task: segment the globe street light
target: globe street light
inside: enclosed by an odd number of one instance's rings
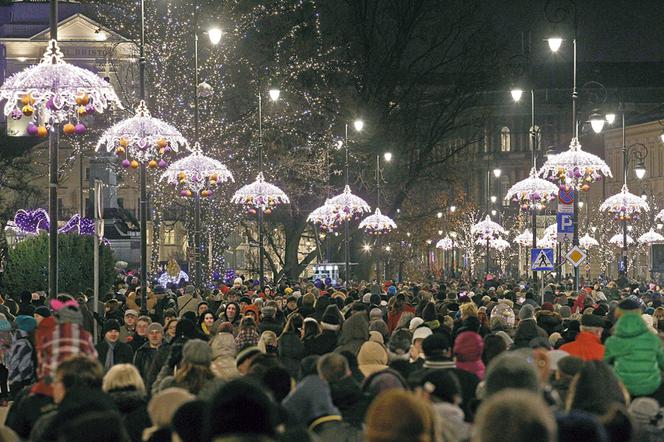
[[[593,112],[589,118],[591,126],[594,132],[597,134],[601,133],[603,129],[606,122],[606,120],[603,116],[596,112]]]
[[[382,156],[384,156],[384,160],[387,162],[390,162],[392,159],[392,154],[391,152],[387,152]]]
[[[216,45],[219,43],[222,37],[222,31],[220,28],[214,27],[207,31],[208,36],[211,43],[211,44]]]
[[[278,101],[280,96],[280,89],[275,88],[271,88],[269,91],[269,95],[270,99],[274,102]]]

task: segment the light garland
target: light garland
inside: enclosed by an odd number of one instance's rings
[[[385,235],[397,228],[396,223],[390,218],[382,214],[379,208],[376,208],[374,214],[367,217],[360,222],[359,227],[360,229],[364,229],[367,234],[375,236]]]
[[[255,181],[242,187],[236,191],[231,200],[233,203],[243,205],[252,214],[256,212],[256,209],[262,209],[266,214],[270,214],[273,208],[280,204],[289,204],[290,201],[287,195],[278,187],[265,181],[263,173],[260,172]]]
[[[501,225],[497,223],[492,221],[488,214],[485,219],[477,223],[471,227],[471,234],[477,235],[484,240],[494,238],[500,235],[507,235],[508,233]]]
[[[577,138],[573,138],[567,151],[559,154],[551,155],[542,167],[540,171],[541,176],[552,181],[557,181],[561,188],[587,191],[592,183],[605,177],[612,177],[611,171],[608,165],[599,157],[590,153],[583,151],[581,146]]]
[[[536,241],[539,248],[554,248],[556,247],[558,243],[557,243],[556,239],[550,236],[544,236]]]
[[[532,233],[530,229],[525,229],[522,233],[518,235],[514,238],[514,242],[519,245],[522,246],[532,247]]]
[[[370,206],[360,197],[353,194],[352,193],[349,185],[345,185],[343,193],[331,198],[328,202],[329,206],[333,207],[335,212],[344,220],[352,220],[353,218],[358,219],[361,214],[370,212],[371,210]]]
[[[621,192],[606,199],[600,206],[600,210],[612,214],[614,220],[627,221],[637,219],[640,213],[649,211],[649,204],[640,197],[629,192],[626,183],[622,187]]]
[[[200,145],[197,141],[193,147],[190,155],[171,164],[161,176],[160,181],[165,180],[170,184],[180,189],[180,196],[185,197],[189,197],[196,193],[203,197],[209,197],[219,182],[234,181],[233,175],[224,164],[217,160],[203,155]]]
[[[500,252],[507,250],[510,246],[509,242],[501,238],[494,238],[489,240],[489,247],[496,250]],[[478,238],[475,242],[476,245],[486,245],[486,239]]]
[[[537,170],[533,167],[530,172],[529,177],[514,184],[508,191],[505,197],[506,200],[511,200],[517,202],[521,208],[525,210],[533,207],[538,210],[544,208],[548,202],[555,198],[558,192],[558,187],[549,181],[538,177]]]
[[[189,148],[188,142],[176,128],[171,125],[151,116],[145,102],[141,100],[137,106],[135,116],[128,118],[117,123],[105,131],[97,142],[96,152],[105,147],[108,152],[113,152],[120,157],[126,158],[121,162],[122,167],[137,169],[142,161],[150,168],[166,168],[169,164],[163,159],[168,155],[177,151],[181,146]]]
[[[436,248],[446,251],[452,250],[454,246],[454,241],[448,236],[446,236],[446,237],[439,240],[436,244]]]
[[[50,40],[46,51],[39,64],[27,68],[9,77],[0,88],[0,100],[7,100],[4,107],[4,114],[16,120],[26,117],[34,119],[27,126],[27,134],[46,138],[49,131],[48,126],[57,123],[65,123],[61,128],[66,135],[83,134],[88,130],[81,120],[84,116],[102,112],[112,104],[122,110],[122,105],[112,86],[106,81],[91,71],[66,63],[56,40]]]
[[[12,228],[18,233],[24,235],[36,235],[44,232],[48,232],[50,225],[50,220],[47,210],[39,208],[34,210],[28,210],[20,209],[15,214]],[[94,220],[80,216],[79,214],[75,214],[63,226],[58,229],[58,234],[76,233],[82,235],[94,235],[95,231],[95,227]]]
[[[649,244],[657,242],[661,242],[664,241],[664,236],[663,236],[657,232],[656,233],[652,227],[649,231],[642,235],[637,239],[638,242],[642,244]]]

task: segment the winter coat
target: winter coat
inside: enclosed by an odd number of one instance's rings
[[[158,348],[152,348],[149,342],[146,342],[137,350],[133,360],[133,364],[135,365],[144,381],[147,381],[148,375],[150,371],[151,366],[157,352],[167,344],[163,344]]]
[[[605,348],[602,344],[599,337],[589,332],[580,332],[576,337],[575,341],[563,345],[559,348],[573,356],[577,356],[585,361],[596,360],[604,360]]]
[[[340,380],[329,384],[333,403],[340,411],[345,421],[358,428],[362,428],[366,412],[373,398],[369,394],[362,392],[360,385],[352,376],[346,376]]]
[[[456,368],[466,371],[476,375],[480,380],[484,379],[485,367],[481,358],[483,353],[484,343],[482,338],[478,333],[467,331],[459,334],[456,339],[454,345],[454,352],[456,356]]]
[[[114,365],[133,362],[134,353],[129,345],[121,342],[117,340],[113,353],[113,359]],[[109,343],[104,339],[97,344],[96,348],[98,355],[98,359],[103,368],[105,366],[106,358],[109,347]]]
[[[338,337],[338,333],[333,330],[323,330],[322,333],[315,338],[313,344],[313,354],[322,355],[335,351],[333,350],[337,347]]]
[[[216,335],[210,344],[212,349],[212,357],[211,370],[216,376],[227,381],[241,376],[235,364],[236,349],[234,337],[231,333],[221,333]]]
[[[514,338],[514,348],[528,348],[531,340],[540,337],[548,338],[546,331],[539,327],[534,319],[527,319],[521,321],[518,326]]]
[[[300,364],[300,360],[304,357],[304,346],[297,334],[293,332],[285,332],[278,339],[278,349],[279,359],[287,370],[292,378],[297,379]]]
[[[107,392],[115,404],[121,416],[123,422],[132,442],[141,442],[143,430],[151,426],[151,421],[147,409],[147,404],[144,395],[133,389],[120,389]]]
[[[283,329],[283,324],[278,320],[274,318],[263,318],[259,324],[258,329],[259,335],[266,331],[272,331],[278,336],[280,335]]]
[[[363,313],[355,313],[343,323],[341,334],[339,338],[339,346],[333,351],[339,353],[343,351],[349,351],[357,356],[358,353],[361,347],[369,338],[368,325],[368,321],[366,317]]]
[[[362,432],[357,428],[343,421],[341,416],[326,416],[318,420],[313,421],[309,428],[311,433],[315,434],[320,442],[361,442],[364,440]]]
[[[17,330],[15,338],[10,348],[7,361],[7,367],[9,371],[8,381],[10,384],[18,382],[24,382],[31,383],[35,380],[36,360],[36,354],[28,333],[22,330]]]
[[[396,312],[391,312],[393,311],[388,312],[388,317],[387,324],[391,334],[396,328],[398,324],[402,314],[405,312],[411,312],[414,314],[416,313],[416,309],[408,304],[404,304],[400,310]]]
[[[388,360],[388,355],[383,345],[372,341],[367,341],[362,346],[357,356],[358,364],[359,369],[365,377],[367,377],[377,372],[388,368],[387,364]]]
[[[559,332],[560,333],[563,329],[563,324],[562,317],[558,313],[552,312],[546,310],[542,310],[537,313],[537,325],[546,331],[548,335],[550,335],[555,332]]]
[[[661,383],[661,372],[664,368],[664,350],[661,340],[656,334],[652,333],[639,313],[626,312],[616,322],[614,335],[608,338],[605,343],[605,351],[604,360],[613,365],[615,372],[632,396],[648,395],[656,391]]]

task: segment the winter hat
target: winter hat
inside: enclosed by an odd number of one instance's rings
[[[575,376],[581,369],[584,364],[584,360],[574,356],[568,355],[558,360],[557,365],[557,370],[571,377]]]
[[[387,292],[389,296],[391,296],[396,295],[397,291],[397,287],[393,285],[389,287],[388,286]]]
[[[410,320],[409,327],[408,327],[412,334],[420,325],[424,324],[424,320],[420,317],[415,317]]]
[[[553,348],[556,344],[561,338],[562,340],[562,335],[558,332],[553,332],[549,337],[549,342]]]
[[[404,329],[396,330],[388,342],[388,349],[391,354],[400,355],[407,355],[409,351],[411,344],[412,334],[408,330]]]
[[[246,360],[255,356],[262,353],[257,346],[249,346],[237,353],[235,360],[236,368],[243,364]]]
[[[275,406],[265,392],[264,388],[245,378],[230,381],[218,390],[209,404],[209,415],[215,417],[209,421],[210,430],[209,435],[211,440],[220,436],[246,434],[273,436],[275,434],[276,414]]]
[[[236,278],[235,278],[233,282],[233,286],[234,288],[238,288],[243,285],[243,281],[242,278],[238,277]]]
[[[196,365],[210,365],[212,358],[212,350],[208,343],[199,339],[191,339],[185,343],[182,352],[182,356],[183,360]]]
[[[134,317],[138,318],[138,315],[139,316],[137,311],[133,309],[127,309],[124,314],[124,317],[130,316],[134,316]]]
[[[272,306],[266,305],[261,309],[261,313],[264,319],[265,318],[274,318],[276,314],[277,309],[276,308]]]
[[[421,381],[421,385],[424,389],[424,390],[441,400],[450,403],[455,403],[456,399],[461,397],[462,393],[460,384],[457,375],[451,370],[440,369],[438,370],[427,370]]]
[[[581,410],[570,410],[570,412],[563,414],[557,414],[556,419],[558,426],[558,440],[573,441],[583,441],[608,442],[611,440],[608,436],[604,427],[595,415]]]
[[[308,425],[317,418],[333,415],[341,415],[340,411],[335,407],[332,401],[329,385],[316,374],[306,376],[286,398],[282,401],[282,405],[295,420],[301,424]]]
[[[564,358],[568,357],[570,354],[565,351],[561,350],[552,350],[547,353],[550,365],[550,371],[554,371],[558,370],[558,365],[560,361]]]
[[[508,348],[512,345],[514,341],[513,340],[506,332],[501,330],[501,331],[496,332],[495,334],[503,339]]]
[[[157,322],[153,322],[148,326],[147,331],[148,334],[155,331],[163,334],[164,330],[162,325],[161,324]]]
[[[26,315],[20,315],[15,318],[15,322],[18,329],[28,333],[32,332],[36,327],[37,323],[34,317]]]
[[[625,311],[632,311],[637,310],[640,308],[640,304],[636,301],[630,296],[630,297],[626,298],[619,303],[618,306],[619,309]]]
[[[566,305],[563,305],[559,307],[558,311],[562,318],[565,319],[569,318],[571,315],[571,309],[570,307]]]
[[[49,308],[47,306],[43,305],[36,308],[34,314],[40,315],[40,316],[44,318],[49,317],[51,316],[51,312]]]
[[[357,355],[358,367],[364,376],[367,377],[376,372],[383,370],[387,368],[388,356],[384,346],[380,343],[372,341],[366,341],[361,347]]]
[[[553,304],[549,302],[544,302],[541,309],[544,310],[553,312],[554,310]]]
[[[633,400],[630,405],[628,410],[630,414],[637,422],[641,426],[650,424],[651,425],[657,425],[662,418],[660,412],[660,406],[656,399],[648,397],[640,397]]]
[[[504,352],[493,359],[486,370],[485,387],[485,398],[486,398],[500,391],[513,388],[527,390],[537,393],[539,393],[539,385],[538,374],[536,370],[527,360],[531,355],[531,350],[522,352],[517,351],[511,352]]]
[[[112,330],[120,331],[120,325],[118,321],[114,319],[110,319],[110,320],[105,321],[102,328],[102,336],[105,336],[106,333]]]
[[[375,308],[371,309],[369,316],[370,321],[375,320],[383,319],[383,311],[378,308]]]
[[[181,441],[188,441],[201,440],[200,436],[201,428],[205,428],[207,424],[207,414],[208,402],[199,399],[187,402],[181,405],[174,414],[172,418],[172,426]]]
[[[604,327],[605,323],[604,319],[602,317],[592,314],[584,314],[581,318],[581,326],[601,328]]]
[[[518,316],[520,321],[521,320],[532,319],[534,316],[534,310],[533,306],[529,304],[524,304],[519,311]]]
[[[485,367],[481,358],[484,346],[484,341],[480,335],[471,331],[466,331],[459,334],[456,338],[454,344],[454,352],[456,356],[456,368],[475,374],[480,379],[484,379]]]
[[[362,303],[366,304],[370,304],[371,297],[371,293],[367,293],[363,295],[362,299]]]
[[[433,334],[432,330],[428,327],[418,327],[414,332],[412,336],[412,342],[414,343],[417,339],[421,339],[423,340],[427,338]]]
[[[153,396],[148,405],[147,410],[151,420],[155,429],[170,427],[173,416],[180,406],[185,403],[194,400],[195,396],[190,393],[186,390],[179,388],[167,388]]]
[[[369,334],[369,341],[376,342],[382,345],[384,345],[384,340],[383,336],[380,332],[376,331],[370,331]]]
[[[372,401],[365,418],[365,431],[366,439],[372,441],[421,440],[434,440],[435,426],[434,412],[430,403],[422,400],[412,392],[399,389],[391,389],[382,393]]]

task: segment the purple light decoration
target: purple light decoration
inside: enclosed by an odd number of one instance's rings
[[[23,234],[38,234],[49,229],[50,221],[47,211],[41,208],[33,210],[18,210],[14,218],[14,222]],[[58,229],[58,233],[63,234],[74,232],[83,235],[94,236],[95,228],[94,220],[85,217],[81,218],[79,214],[75,214],[67,222],[64,226]]]

